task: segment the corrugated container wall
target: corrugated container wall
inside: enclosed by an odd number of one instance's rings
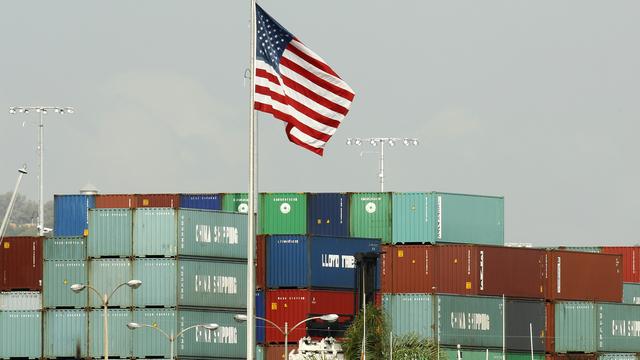
[[[132,256],[132,229],[133,213],[131,209],[111,208],[101,208],[89,210],[89,231],[87,241],[87,253],[89,257],[120,256]]]
[[[597,306],[597,352],[638,352],[640,349],[640,306],[623,304],[609,304],[599,303]]]
[[[378,260],[379,271],[379,275],[381,286],[380,292],[385,293],[392,293],[393,281],[392,279],[393,273],[392,263],[394,255],[394,250],[393,245],[381,245],[381,252],[380,256]]]
[[[622,302],[622,285],[623,281],[622,256],[618,255],[552,250],[548,253],[547,299],[553,300],[582,300],[616,302]]]
[[[392,214],[391,197],[390,193],[352,193],[350,199],[350,235],[355,237],[372,238],[381,239],[382,243],[392,243]]]
[[[135,306],[177,306],[223,308],[246,308],[246,263],[237,263],[209,260],[183,259],[150,259],[134,259],[133,264],[133,278],[143,281],[143,286],[133,291],[134,302]]]
[[[140,208],[152,207],[173,208],[180,208],[180,194],[138,194],[137,197],[137,207]]]
[[[27,290],[40,291],[42,288],[43,271],[42,267],[43,237],[4,237],[0,249],[0,274],[3,276],[0,280],[0,291]]]
[[[399,337],[413,333],[421,337],[433,339],[433,320],[436,309],[432,300],[432,295],[424,294],[383,294],[382,299],[383,308],[388,316],[390,321],[390,327],[394,335]]]
[[[307,234],[307,195],[304,193],[265,193],[260,195],[260,211],[258,214],[259,225],[258,234]]]
[[[82,236],[88,228],[88,210],[95,207],[95,195],[54,195],[54,234],[57,236]]]
[[[477,247],[470,245],[447,245],[445,246],[437,246],[436,251],[437,260],[435,274],[435,279],[436,292],[441,293],[469,295],[474,295],[478,293],[478,283],[479,279],[478,268],[478,254]]]
[[[27,310],[42,310],[42,296],[40,292],[24,291],[16,291],[14,292],[0,292],[0,311]]]
[[[432,293],[441,289],[434,289],[435,284],[434,277],[434,268],[436,265],[436,247],[425,245],[396,245],[390,248],[389,260],[391,260],[393,269],[392,276],[392,293]]]
[[[98,208],[137,208],[137,196],[132,194],[100,194],[95,196],[95,207]]]
[[[636,353],[600,353],[602,354],[598,354],[598,360],[638,360],[638,354]]]
[[[533,351],[537,353],[544,353],[546,349],[546,343],[545,339],[547,332],[545,301],[507,299],[506,301],[505,326],[505,334],[506,348],[512,351],[531,351],[531,345],[533,345]],[[531,324],[532,336],[530,339],[530,326]]]
[[[222,198],[221,194],[201,194],[180,194],[180,207],[190,209],[213,210],[222,210]]]
[[[264,360],[281,360],[285,359],[284,351],[285,353],[285,348],[283,344],[270,344],[264,347]],[[298,348],[297,342],[295,343],[290,343],[287,348],[288,353]]]
[[[226,193],[222,195],[222,209],[223,211],[244,213],[248,213],[248,193]]]
[[[48,310],[44,312],[43,331],[43,358],[60,358],[62,357],[75,358],[77,351],[83,358],[87,356],[87,312],[83,309],[81,310]]]
[[[601,250],[602,253],[622,255],[623,265],[623,278],[624,282],[631,282],[640,283],[640,247],[634,246],[627,247],[602,247]]]
[[[96,289],[114,289],[119,285],[127,282],[133,279],[131,261],[129,258],[108,258],[106,259],[94,259],[89,262],[89,274],[88,278],[89,284]],[[133,303],[132,294],[132,289],[127,286],[123,286],[109,299],[109,306],[116,307],[131,307]],[[92,293],[89,297],[89,307],[98,308],[102,307],[102,302],[99,297]]]
[[[336,288],[355,289],[355,257],[356,253],[379,252],[379,241],[373,239],[318,236],[276,235],[266,237],[267,273],[267,288],[289,288],[293,287],[304,288],[308,287],[321,288]]]
[[[265,318],[266,314],[266,296],[264,291],[255,291],[255,305],[256,323],[255,321],[256,329],[256,343],[259,344],[265,343],[265,339],[266,329],[267,324],[263,320],[259,320],[258,317]]]
[[[147,256],[175,256],[177,253],[177,215],[176,210],[169,208],[148,208],[146,209],[135,209],[134,214],[133,237],[133,252],[134,256],[142,257]]]
[[[430,219],[428,209],[429,197],[429,193],[392,193],[392,206],[393,244],[408,243],[434,243],[434,239],[432,231],[435,225],[435,218]]]
[[[175,354],[180,358],[195,358],[199,359],[216,358],[246,358],[246,325],[236,323],[233,319],[235,312],[162,309],[133,309],[133,321],[146,324],[156,324],[160,328],[168,332],[176,333],[191,325],[207,323],[216,323],[220,325],[216,331],[210,331],[201,327],[190,330],[183,335],[180,341],[175,344]],[[157,356],[166,356],[169,352],[169,343],[164,336],[160,336],[151,329],[141,329],[133,332],[133,356],[139,358]]]
[[[337,236],[345,237],[349,236],[349,195],[345,193],[310,193],[307,195],[308,207],[308,233],[314,235]]]
[[[87,301],[88,291],[84,291],[77,294],[70,290],[70,286],[74,284],[87,284],[88,278],[88,271],[87,262],[83,260],[67,261],[57,261],[44,261],[44,268],[43,305],[45,308],[66,307],[74,307],[78,308],[87,306]]]
[[[596,352],[596,311],[595,304],[591,302],[574,302],[563,301],[555,303],[554,307],[555,317],[555,325],[554,329],[555,337],[555,352],[559,353],[576,352]]]
[[[485,244],[490,245],[504,245],[504,198],[497,197],[443,193],[430,193],[429,217],[436,220],[433,234],[436,242]]]
[[[85,237],[53,237],[44,239],[44,260],[84,260],[87,256],[87,245]]]
[[[479,246],[475,248],[478,252],[478,277],[475,282],[478,295],[506,296],[522,298],[532,298],[543,299],[545,295],[546,276],[545,267],[546,252],[540,249],[487,246]],[[439,271],[446,271],[444,268]]]
[[[349,291],[309,290],[284,289],[280,290],[266,290],[266,318],[276,324],[285,324],[283,323],[295,324],[299,321],[313,315],[334,313],[340,315],[339,319],[334,323],[318,322],[325,330],[327,327],[344,330],[348,326],[345,322],[351,320],[354,313],[354,293]],[[275,328],[267,327],[266,332],[266,343],[284,343],[284,337],[282,333]],[[295,343],[302,337],[306,335],[305,325],[301,325],[290,333],[288,340]],[[341,337],[341,331],[326,331],[324,336]],[[307,322],[306,328],[312,326],[311,322]]]
[[[27,358],[36,359],[41,357],[42,335],[42,330],[41,311],[0,311],[0,351],[0,358],[4,359],[13,358]]]
[[[133,321],[132,312],[130,309],[108,309],[109,345],[109,358],[127,358],[132,356],[132,345],[131,340],[133,336],[132,332],[125,326],[129,323]],[[103,327],[104,324],[103,309],[97,309],[88,312],[88,328],[89,350],[89,356],[93,358],[100,358],[104,356]],[[150,330],[152,329],[142,329],[142,331]]]
[[[503,331],[502,320],[503,316],[502,299],[494,297],[482,297],[437,295],[437,306],[439,310],[439,335],[441,344],[454,346],[458,344],[465,346],[480,347],[485,348],[490,347],[497,348],[502,346],[502,335]]]
[[[255,279],[256,289],[266,289],[266,239],[267,235],[257,235],[256,238],[256,252],[255,265],[256,263],[255,272]]]
[[[640,284],[636,283],[623,283],[623,303],[628,304],[636,304],[636,305],[640,304]]]

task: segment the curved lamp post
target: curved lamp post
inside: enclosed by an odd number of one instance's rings
[[[151,328],[156,330],[163,334],[170,342],[170,359],[173,360],[174,358],[174,344],[175,340],[184,334],[188,330],[199,327],[203,327],[208,330],[213,331],[218,330],[219,325],[215,323],[203,324],[198,324],[190,326],[184,329],[178,333],[174,336],[173,334],[170,335],[164,331],[159,327],[147,324],[142,324],[134,322],[131,322],[126,325],[131,330],[135,330],[140,328],[145,327]]]
[[[285,356],[284,359],[288,360],[288,335],[296,329],[300,325],[310,320],[320,319],[329,322],[335,322],[338,318],[338,314],[326,314],[326,315],[310,317],[299,322],[289,329],[288,325],[288,321],[284,323],[284,329],[279,326],[273,322],[269,320],[255,315],[255,319],[262,320],[272,325],[282,333],[285,337],[284,352]],[[233,319],[238,322],[245,322],[248,318],[246,314],[236,314]]]
[[[132,280],[120,284],[109,294],[106,293],[102,294],[92,286],[85,284],[74,284],[70,286],[70,289],[76,293],[79,293],[85,289],[89,289],[96,293],[101,300],[103,309],[103,338],[104,356],[105,360],[108,360],[109,356],[108,345],[108,307],[109,301],[116,291],[123,286],[127,286],[133,289],[137,289],[142,285],[142,281],[138,280]]]

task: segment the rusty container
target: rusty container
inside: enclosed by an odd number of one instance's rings
[[[43,265],[43,237],[4,237],[0,249],[0,291],[24,290],[37,291],[42,291]]]
[[[263,347],[264,353],[264,360],[284,360],[285,358],[284,351],[285,353],[285,346],[282,344],[271,344]],[[293,344],[289,344],[287,350],[289,353],[298,348],[297,343]]]
[[[266,289],[266,250],[265,252],[266,235],[258,235],[256,238],[256,256],[255,261],[256,265],[255,272],[255,279],[256,289]]]
[[[555,307],[553,302],[545,302],[546,317],[545,324],[546,331],[545,338],[545,353],[553,353],[555,350]]]
[[[137,208],[137,199],[136,195],[132,194],[100,194],[95,196],[95,208]]]
[[[478,254],[477,247],[470,245],[443,245],[436,248],[437,263],[434,275],[435,281],[435,292],[446,294],[473,295],[478,294],[478,282],[479,277],[478,270]]]
[[[392,293],[392,271],[393,245],[386,245],[382,244],[381,247],[381,251],[379,259],[379,265],[381,289],[380,292],[383,293]]]
[[[435,247],[428,245],[400,245],[398,244],[392,247],[391,254],[392,266],[394,270],[392,274],[392,293],[431,293],[435,291],[434,275]]]
[[[476,282],[478,295],[504,296],[519,298],[527,298],[544,299],[545,293],[545,259],[546,251],[541,249],[488,246],[477,246],[478,276]]]
[[[602,247],[601,250],[602,253],[622,255],[623,269],[623,276],[624,282],[629,282],[640,283],[640,247],[632,246],[626,247]]]
[[[141,194],[137,196],[137,208],[151,207],[180,208],[180,194]]]
[[[585,301],[622,302],[623,290],[623,272],[622,255],[592,253],[554,250],[549,250],[547,254],[546,264],[547,274],[546,299],[551,300],[570,300]]]

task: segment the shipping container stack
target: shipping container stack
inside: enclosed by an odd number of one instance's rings
[[[39,358],[42,341],[41,337],[42,281],[42,237],[3,237],[0,242],[0,359],[16,357],[31,358]]]

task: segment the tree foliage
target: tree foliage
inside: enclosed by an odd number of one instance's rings
[[[5,236],[32,236],[37,235],[37,230],[36,225],[38,214],[38,201],[28,200],[24,194],[17,194],[12,214],[9,220],[9,224]],[[53,201],[47,201],[44,207],[44,225],[49,228],[53,228]],[[11,191],[4,194],[0,195],[0,222],[2,221],[9,204],[12,195]]]

